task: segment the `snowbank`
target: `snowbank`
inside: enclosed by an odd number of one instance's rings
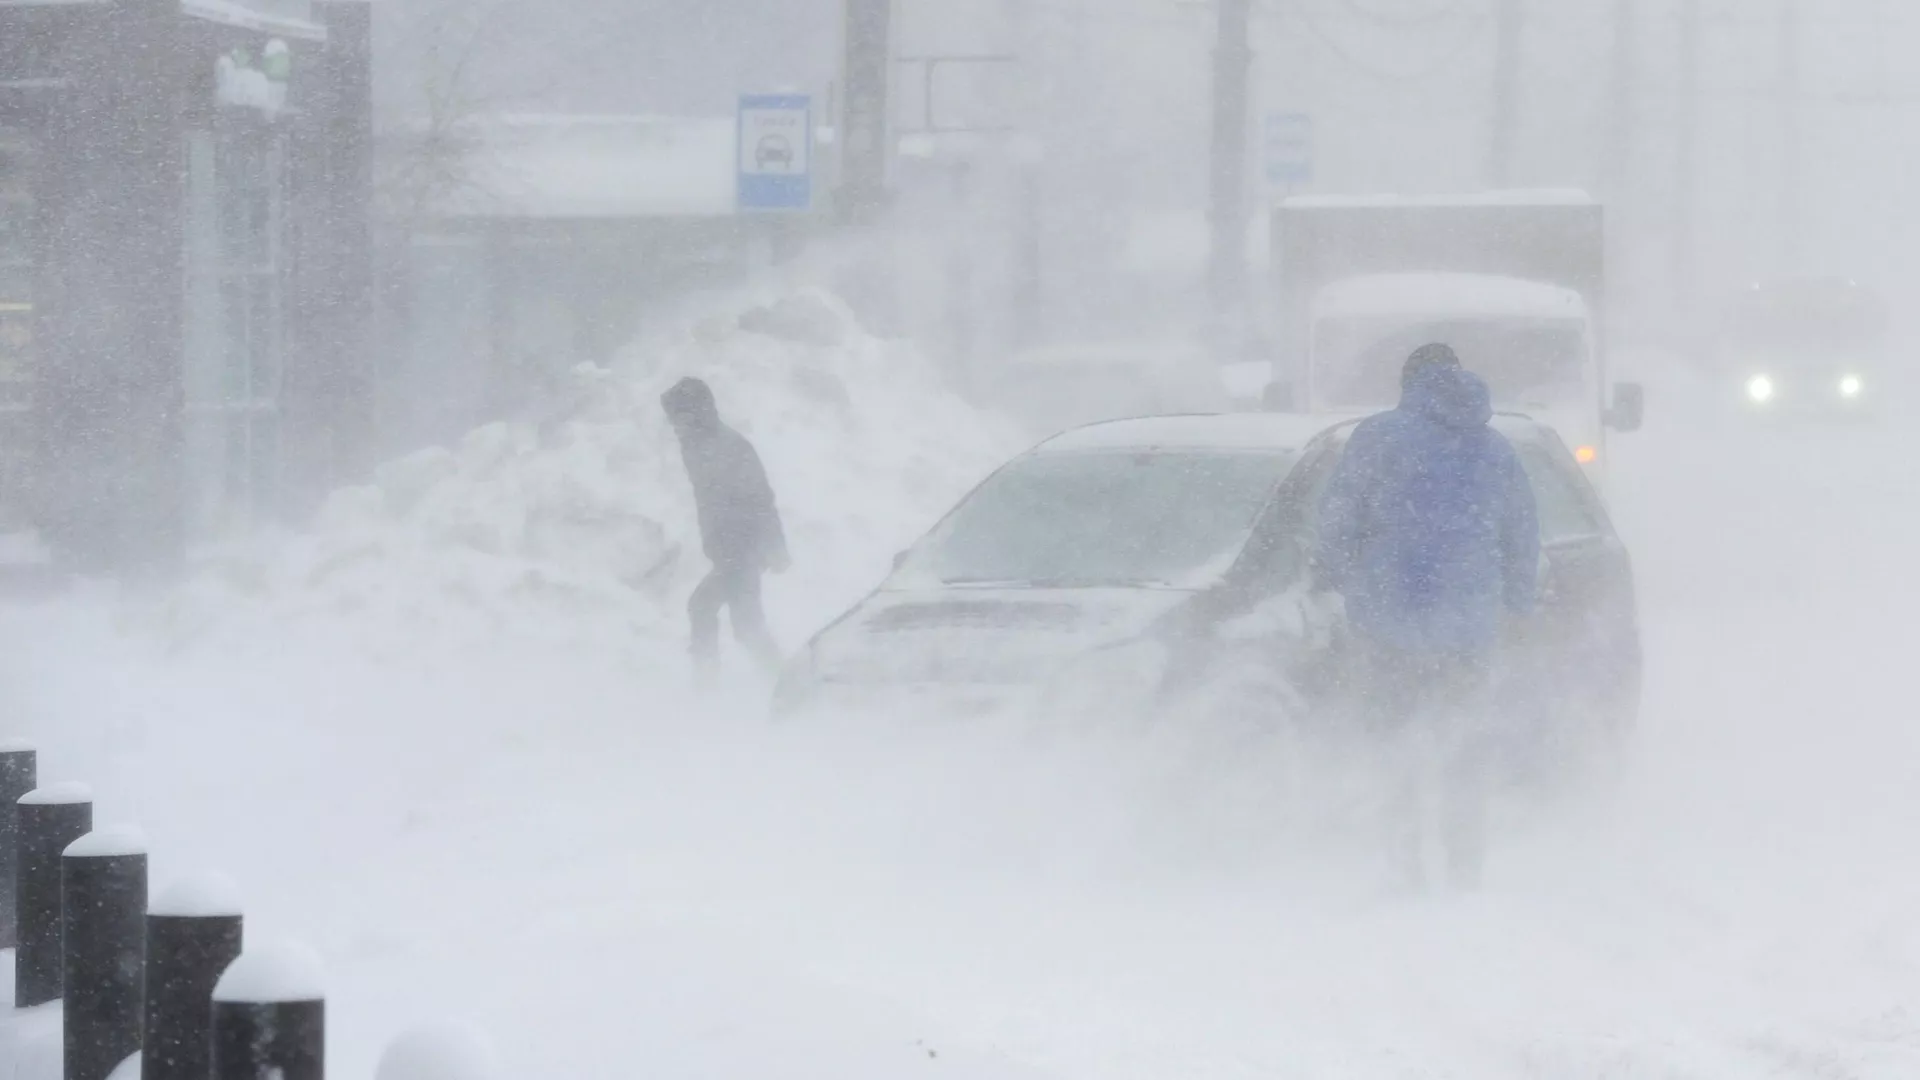
[[[809,631],[882,575],[893,555],[1017,445],[1009,427],[965,404],[949,390],[929,360],[910,346],[873,337],[830,295],[803,291],[768,306],[702,322],[633,350],[611,368],[582,366],[542,416],[475,429],[456,446],[424,450],[379,468],[371,484],[335,493],[310,533],[220,552],[191,584],[152,612],[169,643],[216,641],[226,650],[299,626],[334,628],[380,656],[533,636],[579,647],[621,646],[651,656],[682,636],[684,598],[706,569],[678,448],[657,401],[662,390],[686,374],[708,380],[724,412],[761,450],[785,515],[796,570],[768,586],[775,627],[790,640]]]

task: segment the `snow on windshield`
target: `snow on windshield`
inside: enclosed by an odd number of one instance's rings
[[[1332,408],[1392,406],[1399,398],[1401,370],[1410,352],[1424,344],[1437,341],[1451,345],[1468,368],[1488,381],[1496,403],[1523,405],[1553,405],[1580,400],[1588,391],[1587,346],[1581,322],[1555,319],[1415,320],[1380,318],[1325,319],[1317,325],[1314,346],[1314,387],[1320,404]]]
[[[920,547],[904,569],[903,581],[936,581],[950,585],[1022,584],[1073,586],[1176,584],[1242,544],[1292,459],[1288,453],[1199,452],[1044,454],[1021,459],[989,479]]]

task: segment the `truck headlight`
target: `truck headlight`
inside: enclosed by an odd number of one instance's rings
[[[1764,403],[1773,399],[1776,392],[1776,385],[1770,376],[1762,374],[1753,376],[1746,384],[1746,391],[1749,398],[1756,403]]]
[[[1862,378],[1856,375],[1846,375],[1840,381],[1838,387],[1841,396],[1850,399],[1859,397],[1864,391],[1864,382]]]

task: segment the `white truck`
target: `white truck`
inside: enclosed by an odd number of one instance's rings
[[[1397,402],[1401,366],[1415,347],[1435,341],[1451,345],[1470,369],[1487,380],[1499,410],[1525,413],[1555,428],[1598,483],[1605,476],[1607,431],[1637,430],[1644,410],[1644,393],[1636,384],[1609,385],[1604,337],[1604,242],[1602,207],[1581,191],[1545,191],[1453,196],[1295,197],[1283,202],[1274,217],[1273,240],[1279,287],[1279,345],[1268,406],[1308,412],[1347,413],[1379,410]]]

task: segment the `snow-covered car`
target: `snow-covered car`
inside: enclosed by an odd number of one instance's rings
[[[1093,423],[1055,436],[997,469],[906,553],[879,588],[811,640],[783,676],[776,691],[776,707],[923,707],[973,711],[1029,701],[1054,687],[1095,684],[1141,698],[1161,694],[1181,665],[1209,656],[1202,644],[1217,626],[1293,584],[1296,559],[1277,550],[1288,537],[1289,480],[1304,448],[1329,425],[1325,418],[1248,413],[1144,418]]]
[[[1355,422],[1290,414],[1229,414],[1106,421],[1063,433],[1011,461],[982,483],[907,553],[880,587],[809,642],[779,681],[775,704],[779,711],[846,707],[904,712],[979,711],[1057,699],[1101,701],[1114,708],[1173,707],[1188,695],[1213,694],[1223,679],[1272,696],[1275,714],[1301,715],[1337,696],[1343,664],[1337,603],[1312,591],[1309,562],[1320,496]],[[1639,702],[1640,652],[1630,561],[1600,499],[1563,441],[1546,425],[1515,415],[1494,420],[1514,444],[1537,492],[1543,543],[1543,607],[1510,652],[1503,713],[1540,719],[1530,728],[1549,731],[1575,712],[1614,732],[1630,727]]]

